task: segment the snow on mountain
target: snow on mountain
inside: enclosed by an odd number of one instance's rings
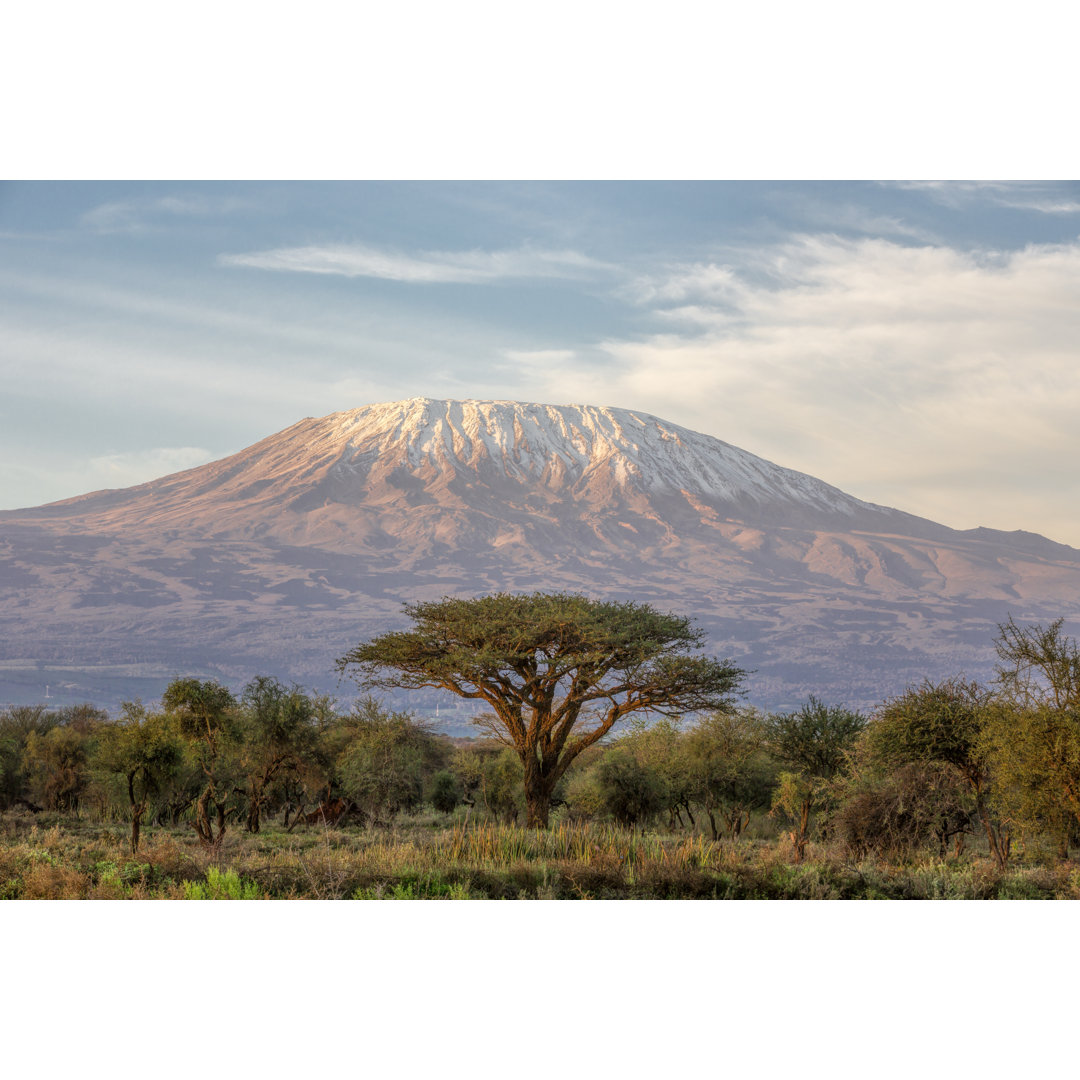
[[[167,528],[215,535],[284,532],[333,532],[329,518],[376,512],[433,507],[489,515],[496,524],[522,513],[533,515],[624,510],[668,523],[712,516],[746,521],[856,528],[936,530],[932,523],[860,500],[810,476],[774,464],[720,440],[640,412],[595,406],[526,404],[510,401],[450,401],[414,398],[304,420],[226,459],[128,489],[93,493],[22,514],[100,526],[124,520],[128,528]],[[272,507],[279,516],[271,523],[265,519]]]

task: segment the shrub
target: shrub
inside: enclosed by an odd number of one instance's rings
[[[430,799],[432,804],[437,811],[446,814],[450,813],[461,803],[461,793],[460,786],[455,776],[447,770],[442,770],[432,777]]]
[[[236,871],[229,869],[223,873],[213,866],[207,872],[206,883],[183,881],[184,898],[188,900],[256,900],[261,898],[261,893],[257,883],[240,878]]]

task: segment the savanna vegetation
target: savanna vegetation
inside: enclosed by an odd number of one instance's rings
[[[369,695],[350,708],[268,677],[257,677],[237,695],[217,682],[177,677],[154,706],[128,702],[117,717],[93,707],[11,707],[0,714],[0,898],[24,898],[1080,898],[1080,863],[1071,857],[1080,841],[1080,649],[1058,623],[999,627],[997,679],[985,687],[957,678],[913,687],[867,714],[812,698],[796,708],[770,716],[741,703],[746,674],[732,663],[700,656],[701,635],[684,620],[635,604],[599,603],[568,595],[532,594],[413,605],[413,628],[359,645],[338,661],[367,690],[435,685],[478,702],[477,737],[454,740]]]

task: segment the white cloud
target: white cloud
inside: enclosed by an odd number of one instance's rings
[[[497,251],[422,252],[415,256],[357,244],[283,248],[244,254],[227,254],[219,257],[220,264],[271,270],[375,278],[412,283],[483,283],[516,278],[581,278],[612,269],[609,265],[571,250],[546,250],[525,248]]]
[[[99,233],[142,232],[151,228],[162,219],[175,218],[215,217],[229,214],[248,206],[247,201],[231,197],[220,197],[197,194],[181,194],[161,197],[108,202],[85,212],[81,218],[81,223]]]
[[[880,240],[809,236],[760,250],[745,266],[684,265],[634,286],[670,329],[641,339],[604,342],[609,362],[601,368],[554,364],[548,382],[562,390],[559,399],[639,407],[710,433],[791,467],[802,469],[857,494],[961,527],[1028,528],[1080,545],[1074,510],[1080,495],[1075,463],[1080,393],[1080,244],[1032,246],[1017,252],[964,253],[943,247],[911,247]]]

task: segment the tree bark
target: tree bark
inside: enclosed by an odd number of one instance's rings
[[[137,855],[140,839],[141,821],[146,808],[145,801],[143,804],[132,807],[132,819],[131,846],[132,856]]]
[[[547,829],[549,825],[551,794],[540,785],[532,790],[526,789],[526,796],[527,818],[526,827],[530,828]]]
[[[1006,871],[1010,852],[1011,841],[1007,831],[999,827],[995,827],[981,796],[981,792],[976,793],[976,806],[977,814],[987,835],[991,854],[1001,872]]]

